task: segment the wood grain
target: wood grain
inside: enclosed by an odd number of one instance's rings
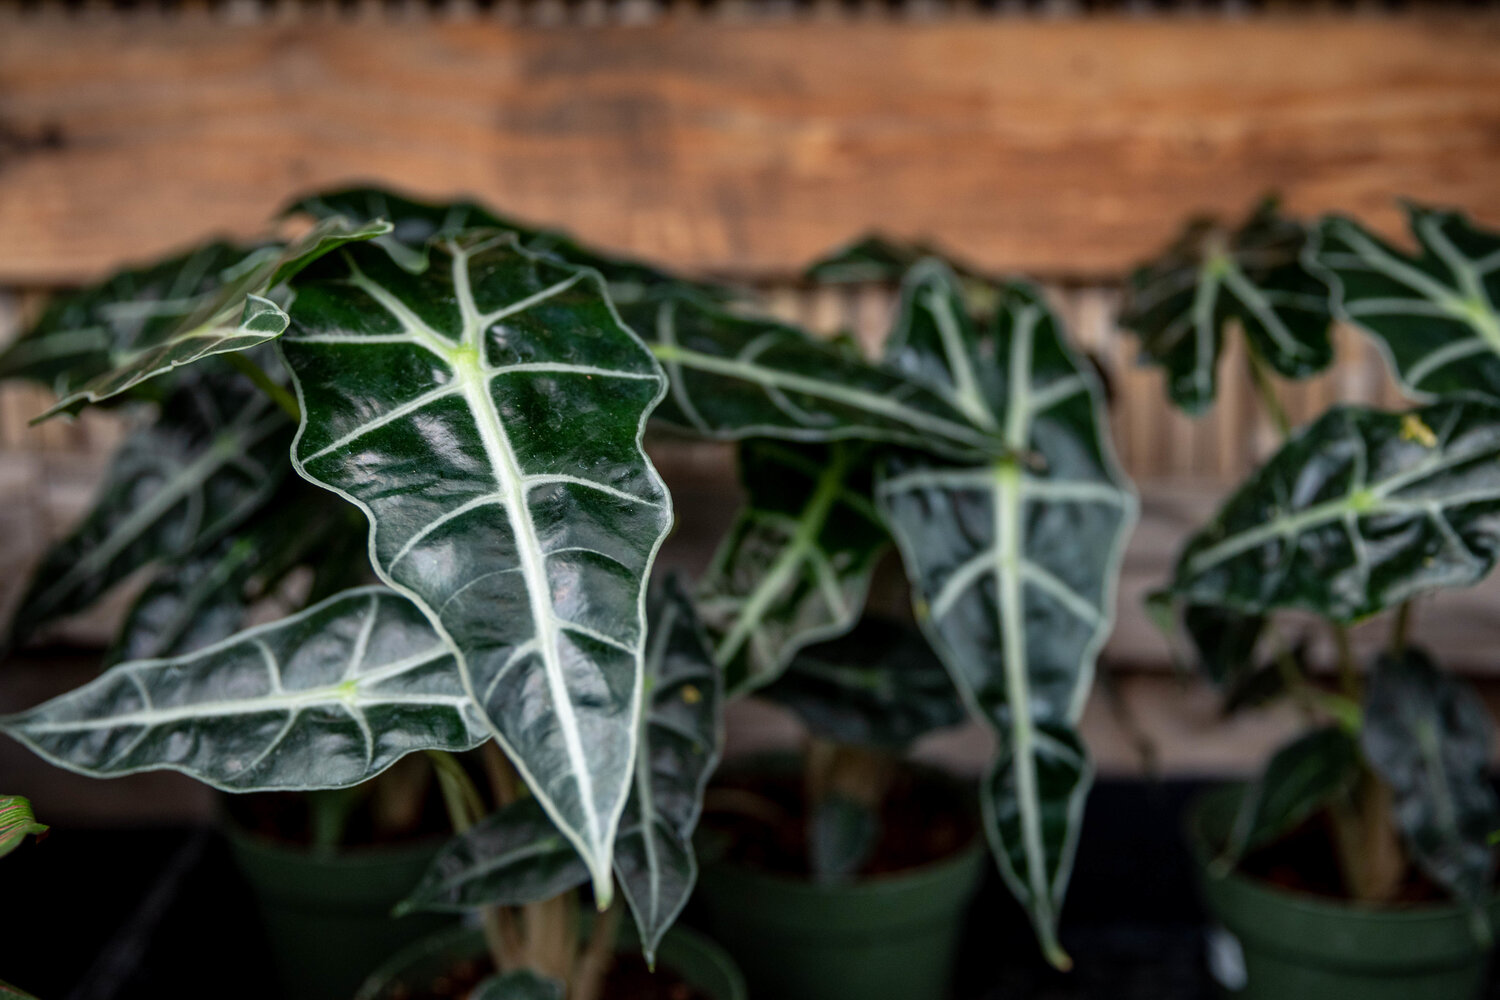
[[[1349,210],[1394,229],[1397,194],[1462,205],[1495,224],[1500,213],[1500,15],[1483,11],[1394,16],[1028,20],[952,18],[932,24],[838,19],[739,24],[672,16],[642,27],[542,29],[483,20],[357,18],[348,22],[291,15],[239,26],[212,17],[37,19],[0,12],[0,284],[68,283],[217,230],[251,233],[293,192],[365,176],[437,195],[467,190],[521,216],[563,224],[592,240],[694,270],[748,276],[786,274],[821,250],[869,227],[938,239],[983,266],[1060,276],[1110,276],[1156,248],[1191,210],[1241,211],[1262,191],[1280,189],[1294,211]]]

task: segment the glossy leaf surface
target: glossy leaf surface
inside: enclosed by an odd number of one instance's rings
[[[1368,689],[1362,743],[1367,761],[1393,791],[1396,820],[1416,864],[1432,879],[1470,907],[1485,906],[1493,896],[1495,853],[1487,838],[1500,822],[1500,808],[1487,774],[1493,735],[1489,715],[1472,689],[1444,674],[1421,652],[1409,648],[1400,656],[1382,656],[1375,665]]]
[[[189,380],[164,403],[157,422],[132,434],[116,453],[88,515],[44,556],[17,608],[11,628],[11,640],[18,643],[48,621],[83,609],[138,569],[158,560],[185,558],[216,542],[261,507],[286,475],[286,452],[293,429],[287,417],[248,384],[221,378]]]
[[[288,315],[267,295],[320,256],[342,246],[390,231],[389,223],[373,222],[355,226],[340,217],[324,220],[302,237],[284,248],[269,248],[252,253],[218,275],[219,286],[193,305],[176,324],[140,322],[136,336],[123,344],[117,336],[111,350],[110,367],[65,393],[40,419],[112,397],[161,374],[213,355],[243,351],[279,337],[287,327]],[[164,306],[161,301],[146,304],[159,312]]]
[[[621,309],[625,319],[648,341],[671,381],[671,390],[656,416],[694,434],[724,440],[764,437],[816,442],[854,438],[901,443],[954,455],[986,454],[997,449],[993,439],[976,429],[937,392],[894,371],[865,362],[843,344],[813,339],[802,330],[772,320],[736,314],[686,290],[673,290]]]
[[[1330,284],[1337,317],[1374,335],[1404,389],[1418,398],[1476,396],[1500,403],[1500,234],[1479,229],[1461,214],[1408,205],[1409,224],[1419,250],[1414,254],[1397,249],[1349,219],[1335,216],[1323,219],[1306,251],[1307,261]]]
[[[668,494],[640,446],[645,419],[666,388],[660,370],[637,338],[619,322],[596,276],[519,250],[510,234],[470,231],[430,248],[431,267],[413,276],[377,247],[353,247],[300,280],[290,329],[282,345],[302,403],[303,423],[292,453],[299,472],[358,505],[369,517],[371,562],[383,579],[418,601],[455,648],[467,690],[535,794],[590,865],[601,900],[609,900],[609,857],[629,786],[641,693],[644,581],[672,519]]]
[[[1308,237],[1302,225],[1277,213],[1274,201],[1265,201],[1237,231],[1227,232],[1210,219],[1193,221],[1161,257],[1130,276],[1120,323],[1140,336],[1143,359],[1165,369],[1169,396],[1188,413],[1204,412],[1215,399],[1218,367],[1228,324],[1235,321],[1243,331],[1252,350],[1286,378],[1303,378],[1326,368],[1332,359],[1328,297],[1326,286],[1303,266],[1300,256]]]
[[[735,694],[774,681],[800,648],[850,629],[862,611],[875,564],[889,538],[873,502],[871,450],[861,443],[841,442],[821,446],[752,439],[740,446],[740,476],[748,497],[699,586],[696,604],[714,643],[714,659],[724,670],[728,689]]]
[[[348,592],[298,614],[241,633],[224,642],[183,657],[117,664],[89,683],[26,712],[0,720],[0,729],[59,766],[91,776],[108,777],[155,769],[174,769],[228,791],[284,790],[344,787],[369,779],[408,752],[421,749],[469,750],[488,736],[465,691],[452,654],[419,610],[402,596],[382,587]]]
[[[1179,559],[1172,590],[1189,603],[1212,604],[1255,615],[1278,608],[1300,608],[1343,622],[1360,619],[1434,588],[1470,586],[1490,571],[1500,542],[1500,409],[1477,403],[1439,403],[1404,415],[1348,406],[1336,408],[1297,434],[1227,501],[1211,523],[1191,538]]]
[[[565,988],[562,982],[528,969],[518,969],[489,977],[477,984],[469,995],[468,1000],[564,1000]]]
[[[780,679],[760,693],[794,712],[814,734],[833,742],[901,750],[931,731],[959,724],[965,717],[964,706],[944,666],[916,628],[866,614],[849,634],[808,648],[798,655]]]
[[[502,807],[450,841],[440,851],[413,891],[395,910],[397,915],[418,911],[459,912],[485,906],[518,906],[551,898],[588,882],[590,873],[574,846],[561,834],[535,797],[528,796]]]
[[[39,835],[49,830],[47,825],[37,822],[30,802],[21,796],[7,795],[0,795],[0,859],[18,848],[26,837]]]
[[[648,962],[653,962],[656,948],[690,898],[698,872],[691,839],[701,811],[704,789],[719,757],[722,741],[722,676],[711,657],[705,637],[691,604],[671,577],[652,598],[645,675],[647,706],[641,723],[633,790],[624,814],[615,853],[615,872],[634,917]]]
[[[1277,751],[1270,759],[1261,774],[1246,787],[1221,858],[1224,863],[1234,865],[1249,851],[1266,845],[1295,829],[1338,797],[1352,790],[1359,776],[1359,748],[1355,739],[1342,729],[1331,727],[1312,731]]]
[[[948,269],[932,261],[913,270],[904,286],[900,319],[888,347],[888,363],[939,388],[974,425],[1002,438],[1009,456],[986,464],[957,466],[914,455],[893,456],[876,491],[913,583],[919,621],[970,707],[1000,734],[1000,749],[983,788],[982,803],[988,836],[1006,882],[1029,911],[1050,961],[1068,964],[1055,936],[1059,911],[1069,876],[1091,769],[1074,728],[1090,686],[1096,656],[1111,628],[1115,586],[1136,502],[1107,448],[1099,388],[1063,342],[1057,323],[1033,288],[1008,285],[994,326],[980,330],[965,317],[960,294]]]

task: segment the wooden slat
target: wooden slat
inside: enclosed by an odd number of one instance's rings
[[[1355,17],[988,19],[951,16],[933,23],[827,18],[757,23],[667,15],[644,27],[536,29],[489,18],[405,17],[304,18],[289,6],[264,19],[249,5],[250,25],[199,14],[36,19],[0,13],[0,284],[69,282],[219,229],[250,233],[292,192],[364,176],[435,194],[470,191],[524,216],[564,225],[595,241],[682,267],[744,276],[785,274],[820,250],[871,226],[937,238],[984,266],[1053,275],[1112,276],[1160,244],[1191,210],[1242,211],[1261,191],[1280,188],[1294,211],[1349,210],[1394,229],[1396,194],[1460,204],[1495,224],[1500,215],[1500,16],[1486,11]]]

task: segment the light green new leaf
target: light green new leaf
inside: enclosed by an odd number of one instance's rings
[[[988,837],[1007,883],[1029,912],[1048,958],[1062,967],[1069,963],[1056,938],[1058,916],[1072,864],[1091,769],[1074,728],[1090,686],[1096,656],[1110,630],[1116,583],[1136,501],[1108,451],[1100,389],[1063,342],[1057,323],[1035,290],[1017,283],[1006,287],[995,327],[979,331],[968,321],[952,274],[937,261],[916,267],[905,282],[900,318],[887,350],[890,365],[941,388],[974,425],[1003,439],[1008,456],[982,465],[953,466],[914,454],[891,457],[876,492],[914,586],[919,622],[972,710],[998,730],[1001,746],[983,788],[982,805]]]
[[[671,521],[670,498],[640,445],[646,418],[666,389],[661,372],[641,342],[619,322],[597,276],[520,250],[511,234],[472,230],[430,248],[431,267],[411,275],[377,247],[351,246],[299,280],[290,329],[281,345],[294,376],[304,420],[292,453],[299,472],[359,506],[370,518],[370,559],[382,579],[416,599],[455,649],[468,692],[533,791],[591,867],[602,906],[610,898],[609,858],[629,787],[641,693],[645,579]]]
[[[623,893],[633,913],[648,964],[654,962],[656,948],[690,898],[698,872],[691,839],[701,811],[704,789],[719,757],[722,741],[722,672],[715,666],[692,606],[673,577],[652,597],[645,676],[648,701],[640,726],[633,791],[626,808],[616,846],[614,866]]]
[[[566,988],[562,982],[529,969],[518,969],[488,977],[479,983],[468,996],[468,1000],[563,1000]]]
[[[371,778],[405,754],[420,749],[468,750],[484,741],[488,733],[467,695],[450,649],[410,601],[382,587],[350,591],[298,614],[245,632],[198,652],[170,659],[127,662],[114,666],[89,683],[26,712],[0,719],[0,729],[58,766],[99,778],[157,769],[174,769],[230,792],[348,787]]]
[[[82,610],[116,584],[150,562],[185,558],[214,543],[263,506],[286,474],[285,454],[294,428],[286,416],[247,383],[218,378],[187,380],[164,404],[157,422],[132,434],[117,451],[90,512],[78,526],[46,554],[23,595],[11,625],[10,641],[19,642],[54,618]]]
[[[1332,359],[1328,295],[1323,283],[1304,268],[1300,256],[1308,236],[1302,224],[1279,215],[1274,200],[1267,200],[1233,233],[1211,220],[1194,220],[1158,259],[1131,274],[1119,323],[1140,336],[1143,359],[1166,370],[1168,392],[1175,403],[1189,413],[1204,412],[1215,399],[1218,365],[1228,324],[1233,320],[1242,328],[1250,349],[1287,378],[1304,378],[1326,368]]]
[[[140,345],[158,343],[178,329],[186,318],[203,310],[237,272],[254,268],[278,251],[274,246],[244,246],[215,241],[147,266],[125,268],[93,287],[52,297],[39,319],[0,356],[0,379],[23,378],[38,382],[64,397],[74,392],[91,379],[104,374]]]
[[[772,320],[738,315],[680,287],[622,308],[622,315],[651,345],[671,381],[671,391],[656,417],[687,431],[723,441],[759,437],[821,442],[851,438],[900,443],[955,456],[987,455],[998,449],[995,440],[976,428],[937,392],[896,372],[867,363],[838,343],[813,339],[801,330]]]
[[[748,497],[699,586],[696,605],[714,642],[714,658],[725,671],[728,690],[737,693],[774,681],[801,647],[847,631],[860,615],[876,562],[889,540],[873,502],[870,448],[859,441],[810,446],[756,439],[740,446],[741,479]]]
[[[415,888],[395,909],[396,916],[419,911],[460,912],[481,907],[518,906],[551,898],[588,882],[590,873],[574,846],[561,834],[535,797],[527,796],[502,807],[444,845]]]
[[[1471,586],[1490,571],[1500,545],[1500,407],[1471,403],[1441,403],[1403,414],[1339,406],[1295,435],[1227,501],[1211,523],[1189,540],[1178,562],[1171,590],[1183,600],[1257,614],[1280,608],[1300,608],[1345,623],[1363,618],[1435,588]]]
[[[47,825],[37,822],[30,802],[26,798],[10,795],[0,795],[0,859],[16,849],[27,836],[37,836],[50,829]]]
[[[1495,855],[1487,837],[1500,821],[1500,808],[1487,774],[1493,726],[1481,701],[1469,687],[1439,671],[1427,656],[1412,648],[1397,656],[1383,655],[1375,665],[1368,688],[1362,742],[1367,761],[1393,791],[1396,819],[1417,866],[1459,900],[1478,911],[1493,898]]]
[[[355,226],[340,218],[326,219],[290,245],[250,254],[229,270],[219,273],[222,283],[212,294],[201,297],[201,301],[176,324],[141,324],[140,334],[126,343],[114,342],[109,368],[66,392],[39,420],[115,396],[168,371],[216,355],[243,351],[279,337],[287,327],[288,315],[268,295],[309,264],[333,249],[389,232],[390,224],[378,221]],[[160,301],[145,303],[160,316]]]
[[[1293,830],[1337,798],[1353,789],[1359,776],[1359,749],[1355,738],[1341,728],[1331,727],[1310,732],[1275,752],[1259,776],[1244,789],[1227,842],[1218,860],[1226,869],[1239,863],[1247,852],[1270,843]]]
[[[866,614],[848,634],[803,650],[777,681],[759,693],[794,712],[814,734],[835,742],[901,751],[929,732],[959,724],[965,716],[964,707],[944,666],[916,628]]]
[[[1420,399],[1475,396],[1500,403],[1500,234],[1475,228],[1462,214],[1408,205],[1409,224],[1420,250],[1414,255],[1398,250],[1349,219],[1332,215],[1322,220],[1305,252],[1307,263],[1331,285],[1333,308],[1339,319],[1365,330],[1375,338],[1405,391]]]

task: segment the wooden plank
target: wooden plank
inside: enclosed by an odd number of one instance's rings
[[[364,176],[431,193],[472,192],[522,216],[562,224],[597,242],[687,268],[748,276],[785,274],[821,250],[871,226],[937,238],[983,266],[1056,275],[1109,276],[1156,248],[1191,210],[1242,211],[1260,192],[1280,188],[1294,211],[1349,210],[1394,229],[1397,194],[1460,204],[1500,224],[1500,15],[1488,10],[1351,17],[987,19],[951,17],[927,24],[861,19],[734,23],[670,16],[643,27],[536,29],[488,19],[303,19],[288,5],[273,18],[232,26],[199,12],[168,18],[96,14],[73,20],[0,13],[0,283],[66,283],[217,230],[251,233],[292,192]]]

